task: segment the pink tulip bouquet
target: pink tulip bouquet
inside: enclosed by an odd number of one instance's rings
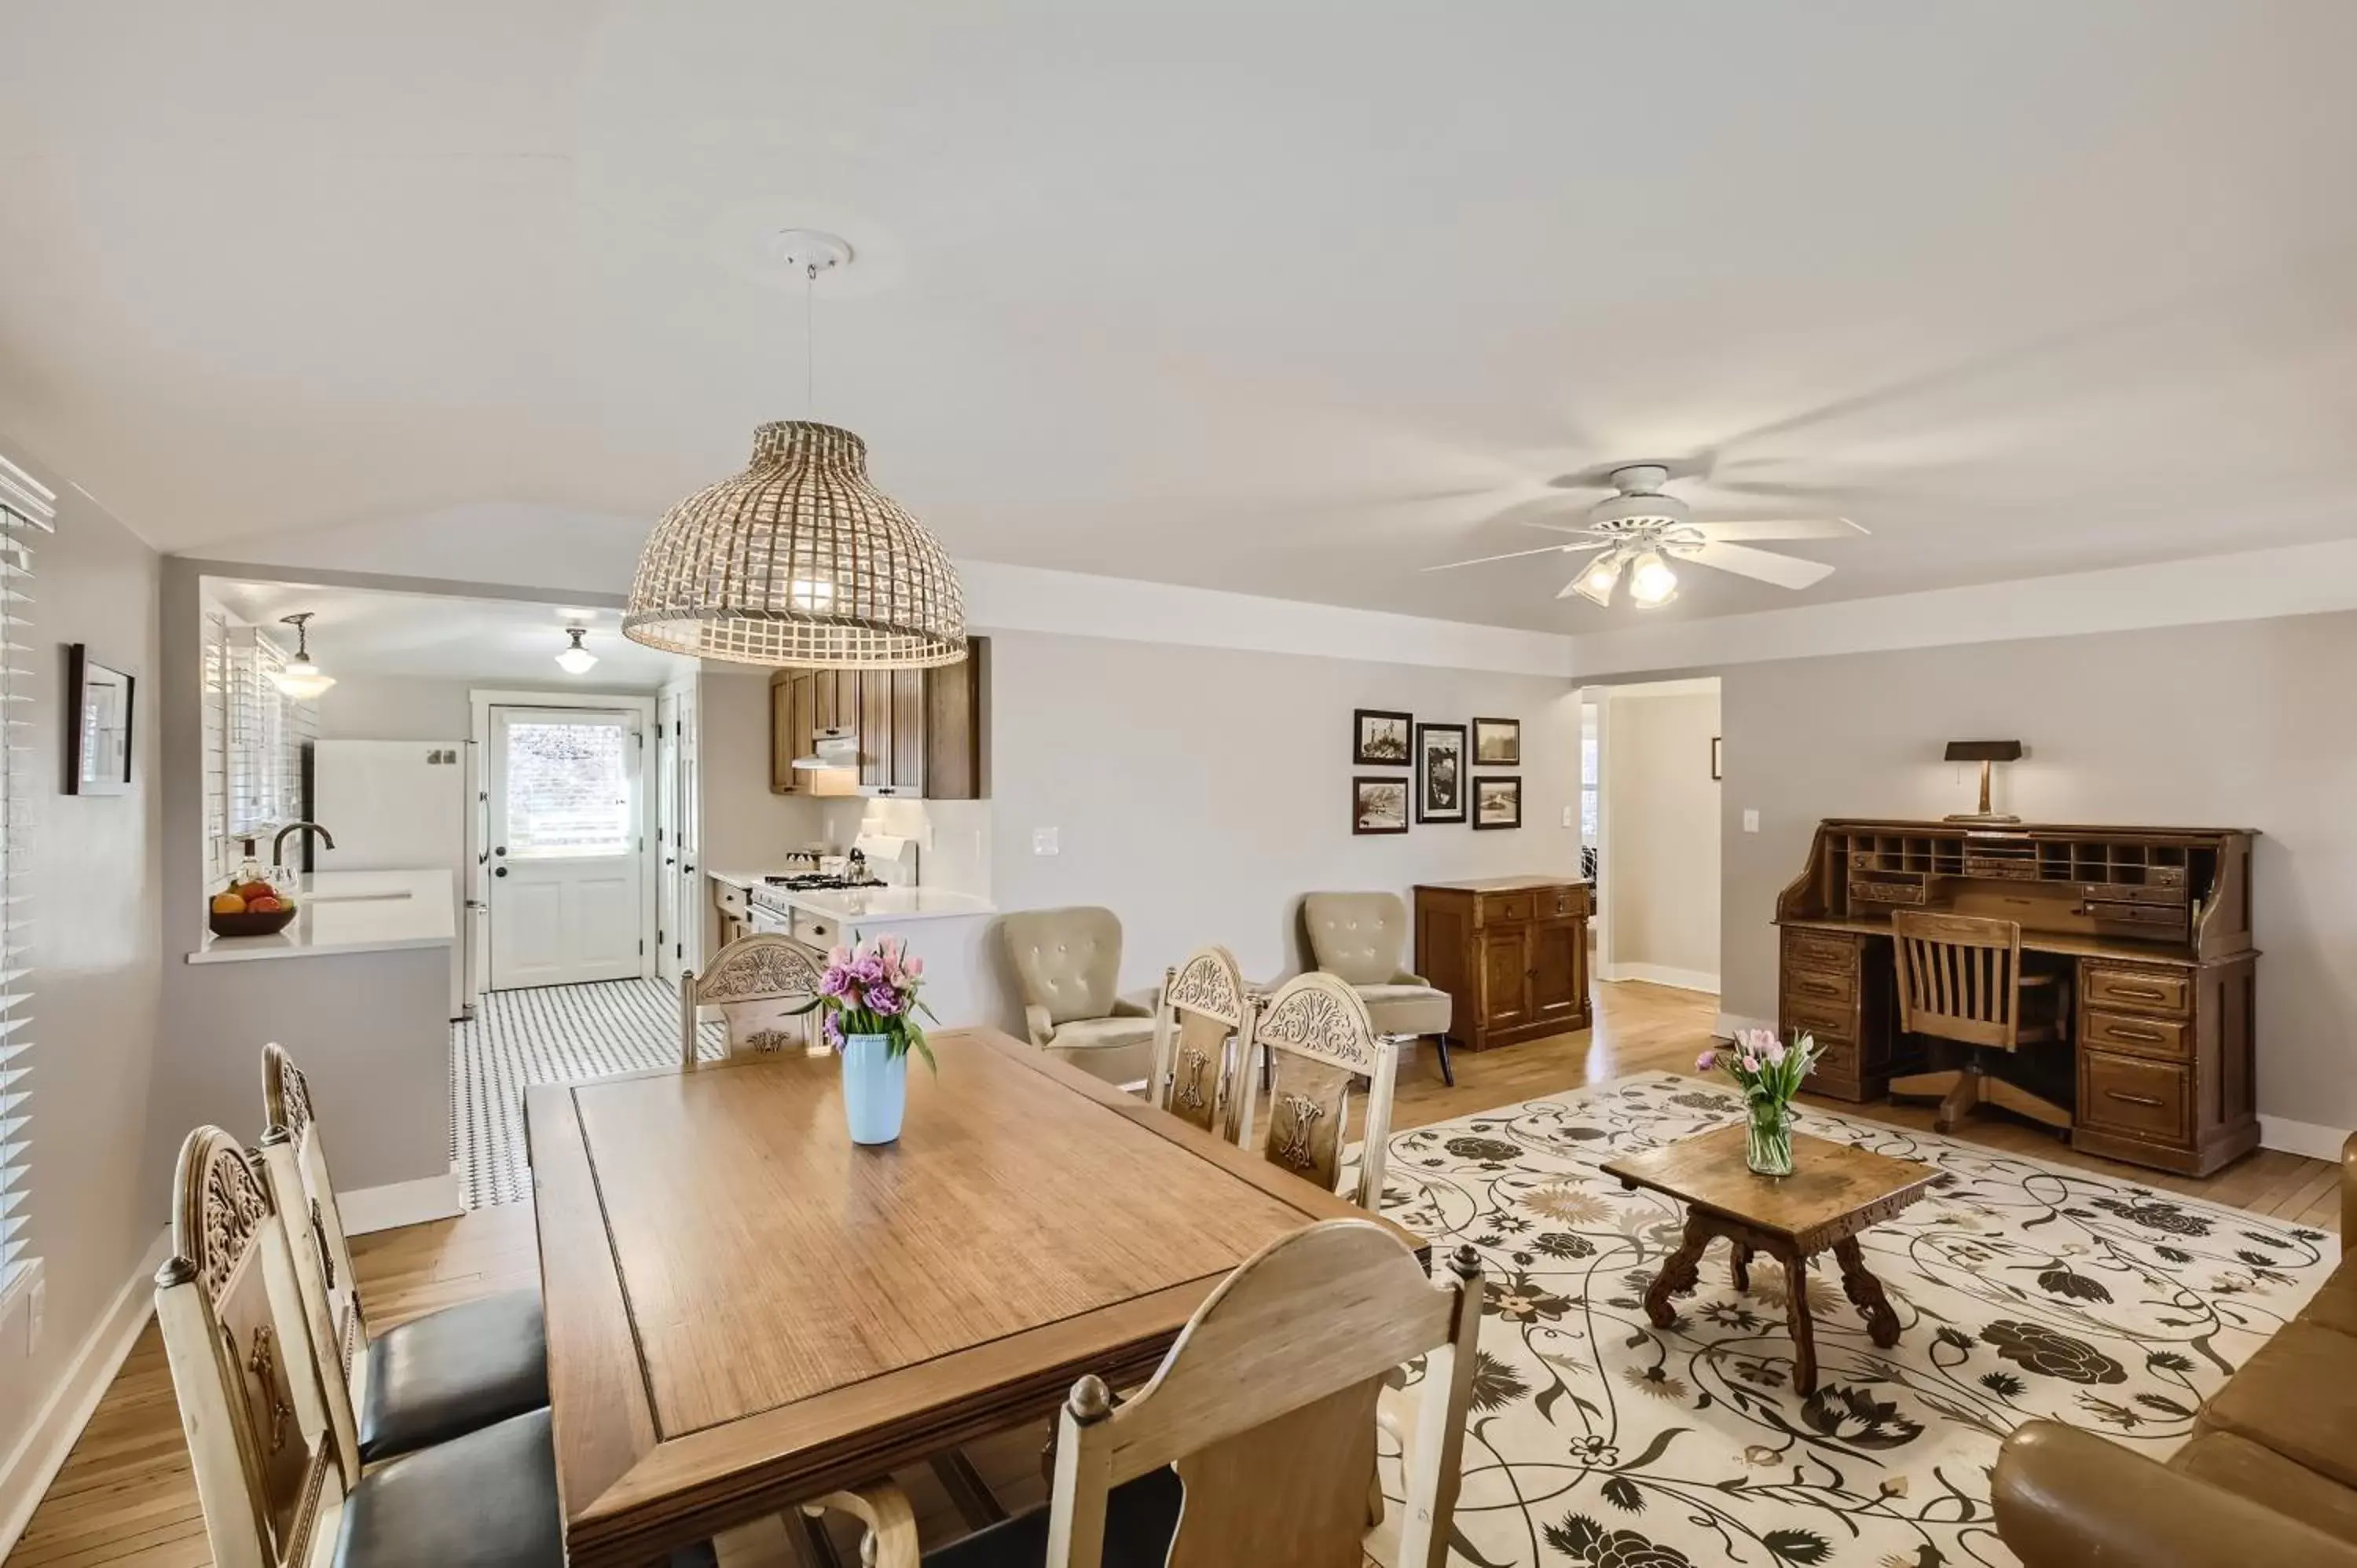
[[[795,1013],[821,1010],[823,1036],[831,1049],[842,1054],[848,1036],[882,1036],[888,1057],[898,1058],[914,1050],[930,1068],[938,1069],[916,1015],[934,1016],[920,997],[924,983],[924,960],[908,953],[902,938],[887,935],[853,950],[838,946],[828,954],[817,996]]]
[[[1737,1031],[1731,1049],[1704,1051],[1695,1062],[1696,1072],[1708,1072],[1723,1065],[1744,1092],[1751,1120],[1748,1162],[1754,1171],[1771,1176],[1788,1175],[1792,1172],[1791,1103],[1821,1054],[1813,1036],[1801,1032],[1788,1047],[1771,1029],[1757,1028]]]

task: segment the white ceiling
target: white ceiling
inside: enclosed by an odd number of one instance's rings
[[[2357,149],[2357,6],[2347,0],[2053,0],[1414,4],[940,5],[415,0],[403,6],[0,1],[0,426],[162,546],[229,557],[251,536],[388,534],[479,508],[529,509],[616,560],[669,500],[741,465],[755,421],[803,413],[802,293],[763,272],[761,237],[793,223],[839,230],[863,259],[818,299],[817,411],[867,435],[877,478],[966,559],[1018,562],[1566,631],[1626,624],[1636,612],[1558,602],[1552,562],[1421,576],[1420,565],[1543,542],[1501,511],[1547,496],[1551,477],[1641,457],[1708,467],[1717,482],[1683,489],[1705,516],[1842,510],[1873,537],[1789,547],[1839,569],[1801,596],[1691,570],[1673,618],[2357,535],[2357,208],[2345,196]]]
[[[695,668],[695,661],[644,647],[621,637],[618,610],[207,577],[201,582],[203,594],[243,622],[275,628],[291,649],[293,629],[276,627],[282,617],[308,610],[310,652],[324,672],[335,677],[382,676],[573,684],[590,690],[653,690]],[[570,675],[554,661],[568,644],[565,628],[576,625],[588,628],[583,644],[601,660],[583,676]]]

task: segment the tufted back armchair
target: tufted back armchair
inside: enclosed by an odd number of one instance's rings
[[[1397,1037],[1429,1036],[1434,1038],[1444,1079],[1453,1085],[1453,1071],[1448,1053],[1448,1036],[1452,1019],[1452,997],[1407,968],[1405,955],[1411,923],[1405,901],[1394,893],[1378,892],[1316,892],[1305,896],[1302,915],[1315,967],[1351,987],[1368,1011],[1379,1034]]]
[[[1155,1028],[1150,1006],[1117,993],[1122,948],[1120,920],[1111,910],[1094,906],[1015,912],[1002,917],[1000,929],[1024,1005],[1025,1021],[1031,1043],[1114,1083],[1146,1079],[1151,1070]]]

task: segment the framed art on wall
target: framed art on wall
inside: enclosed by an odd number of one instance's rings
[[[1357,766],[1407,766],[1411,760],[1412,715],[1408,713],[1362,709],[1354,711],[1354,745],[1352,761]]]
[[[1520,751],[1520,722],[1514,719],[1476,717],[1471,721],[1473,764],[1481,767],[1520,767],[1522,760]]]
[[[1513,829],[1523,826],[1522,798],[1523,779],[1519,777],[1476,779],[1473,783],[1473,827],[1477,830]]]
[[[1465,789],[1467,730],[1462,725],[1426,724],[1416,726],[1417,774],[1415,822],[1419,823],[1463,823],[1468,816]]]
[[[1352,779],[1352,831],[1355,835],[1405,833],[1409,827],[1409,780],[1402,778],[1361,777]]]
[[[67,671],[69,690],[65,789],[68,793],[90,795],[124,794],[130,789],[133,764],[134,676],[90,660],[83,643],[68,645]]]

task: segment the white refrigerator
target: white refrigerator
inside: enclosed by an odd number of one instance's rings
[[[314,742],[311,816],[334,837],[336,848],[329,850],[314,839],[313,866],[319,871],[402,870],[443,867],[452,871],[454,906],[450,1015],[457,1019],[464,1011],[468,920],[467,800],[469,743],[461,741],[330,740]]]

